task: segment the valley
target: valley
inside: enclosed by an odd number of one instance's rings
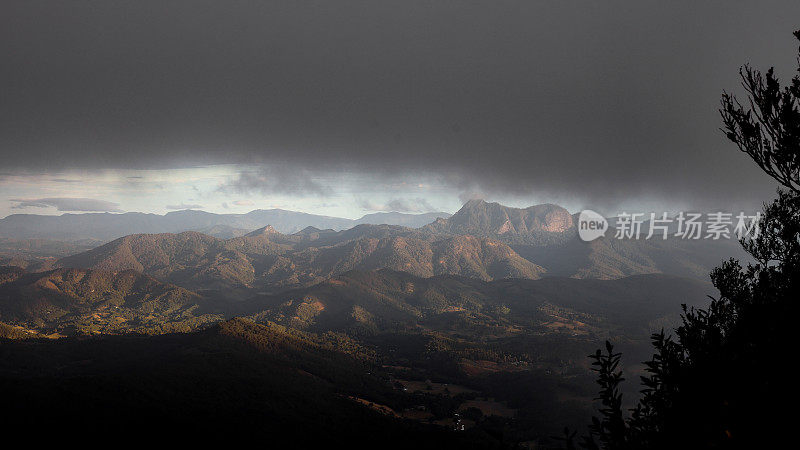
[[[612,339],[636,362],[649,358],[649,334],[677,323],[681,305],[701,306],[712,289],[706,272],[732,249],[727,241],[693,246],[684,241],[618,241],[604,238],[587,244],[578,240],[572,215],[556,205],[542,205],[522,210],[473,200],[450,218],[440,218],[418,228],[385,224],[362,224],[340,231],[307,226],[288,235],[267,224],[249,233],[218,224],[207,230],[221,238],[197,231],[129,235],[86,249],[87,242],[8,240],[0,273],[0,384],[27,392],[35,388],[33,374],[45,387],[26,408],[45,401],[48,389],[61,389],[65,409],[102,410],[88,390],[122,383],[132,396],[119,399],[134,415],[128,420],[148,422],[159,416],[135,417],[133,410],[157,408],[163,415],[190,402],[191,415],[208,415],[204,405],[223,393],[220,378],[238,386],[234,396],[246,404],[261,398],[268,403],[249,406],[258,416],[244,421],[265,431],[308,426],[320,401],[346,416],[384,423],[384,429],[413,429],[413,438],[464,433],[477,448],[498,445],[553,445],[563,426],[581,427],[593,407],[594,383],[587,356],[605,339]],[[162,357],[172,361],[146,377],[158,390],[157,405],[135,399],[142,387],[128,370],[142,371]],[[190,400],[188,386],[174,386],[170,379],[193,370],[201,363],[210,391]],[[317,435],[337,439],[342,424],[326,421]],[[214,416],[228,427],[239,426],[237,413],[217,411]],[[627,366],[630,377],[643,372],[640,364]],[[159,357],[138,359],[150,351]],[[252,374],[232,373],[236,366]]]

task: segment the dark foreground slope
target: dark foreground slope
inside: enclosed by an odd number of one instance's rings
[[[257,440],[265,446],[288,445],[293,449],[319,445],[347,448],[408,448],[419,447],[498,448],[503,436],[492,436],[479,429],[457,434],[444,428],[397,418],[369,407],[372,402],[401,407],[404,400],[373,368],[373,356],[356,344],[348,345],[274,325],[262,326],[238,318],[198,333],[145,337],[125,336],[49,341],[0,341],[0,388],[6,420],[2,424],[3,430],[40,443],[49,436],[61,440],[78,438],[95,442],[127,442],[140,438],[153,443]]]

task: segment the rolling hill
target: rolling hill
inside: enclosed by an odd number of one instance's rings
[[[173,331],[188,331],[222,318],[218,315],[200,313],[197,309],[206,303],[206,299],[195,293],[176,286],[160,282],[154,278],[131,270],[112,272],[81,269],[59,269],[37,273],[26,273],[23,269],[3,266],[0,270],[0,321],[50,333],[73,334],[115,333],[123,332],[158,333]]]
[[[522,258],[505,244],[489,239],[466,236],[445,237],[440,240],[429,241],[418,238],[413,230],[401,227],[362,225],[346,231],[323,233],[308,230],[292,235],[282,235],[269,226],[243,236],[224,240],[194,232],[175,234],[137,235],[127,236],[86,252],[60,259],[55,263],[59,267],[76,267],[107,271],[136,270],[166,281],[194,289],[214,289],[304,285],[311,284],[350,270],[373,270],[387,268],[404,271],[421,276],[452,274],[488,280],[499,278],[539,278],[545,270]]]
[[[474,331],[483,328],[481,332],[510,336],[522,331],[579,333],[583,334],[624,333],[646,339],[651,330],[676,318],[682,304],[696,305],[704,303],[713,289],[709,283],[691,279],[659,274],[639,275],[613,280],[601,280],[552,277],[535,280],[509,279],[486,281],[458,276],[445,275],[423,278],[403,272],[385,269],[376,271],[350,271],[310,287],[272,295],[258,296],[238,305],[244,308],[237,314],[248,314],[248,310],[264,308],[258,315],[292,326],[320,331],[348,331],[351,327],[375,330],[406,329],[412,330],[420,326],[438,330],[453,330],[466,324]],[[559,313],[564,326],[547,329]]]

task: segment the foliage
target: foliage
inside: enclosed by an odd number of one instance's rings
[[[800,76],[795,76],[789,85],[782,89],[773,69],[769,69],[765,75],[746,64],[740,71],[743,86],[748,95],[748,107],[741,104],[734,95],[723,93],[721,111],[725,135],[748,155],[768,174],[788,189],[796,194],[800,189],[800,155],[798,151],[800,147],[800,111],[798,101],[800,97]],[[800,40],[800,29],[793,34]],[[800,73],[800,56],[798,62]]]
[[[601,418],[594,417],[590,429],[593,435],[597,436],[603,448],[626,448],[625,422],[622,415],[622,395],[619,390],[620,383],[624,380],[621,369],[618,371],[622,353],[614,353],[612,344],[606,340],[606,354],[598,349],[592,357],[593,371],[598,372],[598,383],[601,387],[600,395],[595,399],[602,401],[602,407],[599,411]]]
[[[601,403],[600,418],[595,418],[584,446],[588,448],[619,449],[714,448],[765,448],[790,436],[789,419],[781,409],[791,386],[780,368],[791,359],[790,343],[794,341],[793,331],[800,289],[800,213],[800,76],[795,76],[790,85],[782,90],[771,68],[765,76],[746,65],[740,73],[749,98],[749,108],[745,108],[733,95],[723,94],[721,112],[726,136],[783,186],[776,200],[765,206],[759,234],[742,240],[743,247],[757,262],[744,267],[733,258],[711,272],[711,280],[720,293],[705,309],[683,307],[682,323],[675,331],[674,338],[662,332],[651,336],[655,353],[646,366],[647,376],[642,377],[642,396],[626,421],[622,418],[622,401],[617,389],[622,374],[615,372],[620,358],[609,343],[605,355],[600,350],[592,357],[598,366]],[[800,30],[794,35],[800,40]]]

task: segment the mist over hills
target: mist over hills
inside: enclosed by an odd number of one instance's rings
[[[368,214],[356,220],[277,209],[255,210],[245,214],[218,214],[195,210],[186,210],[170,212],[163,215],[133,212],[119,214],[107,213],[66,214],[55,216],[24,214],[14,214],[0,220],[0,238],[28,239],[35,238],[72,241],[83,240],[107,241],[132,234],[149,233],[175,233],[185,231],[204,231],[224,237],[232,237],[237,234],[241,235],[240,230],[251,230],[270,225],[284,233],[293,233],[309,226],[324,229],[342,230],[361,224],[394,224],[412,227],[421,227],[433,221],[438,217],[449,217],[448,213],[409,214],[393,212]]]

